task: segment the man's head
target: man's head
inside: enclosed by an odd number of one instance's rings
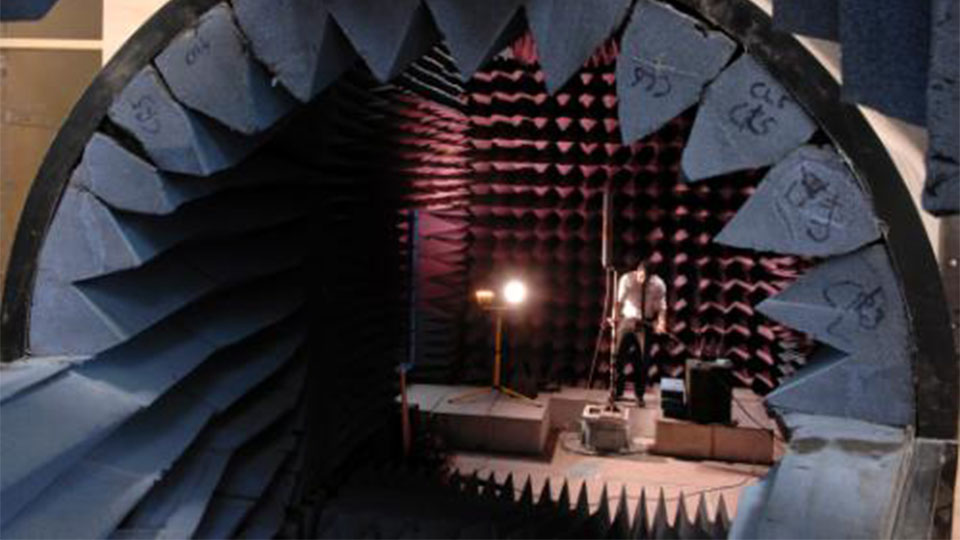
[[[646,277],[647,272],[645,260],[638,263],[636,270],[636,274],[638,281],[643,281]]]

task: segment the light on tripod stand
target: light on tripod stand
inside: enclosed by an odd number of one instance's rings
[[[477,302],[480,307],[485,309],[490,307],[493,303],[495,296],[494,291],[482,289],[475,292],[475,297]]]
[[[515,305],[521,304],[526,300],[528,292],[525,284],[517,280],[511,280],[504,285],[503,293],[505,300],[508,304]]]
[[[448,402],[456,402],[491,393],[502,394],[536,407],[542,407],[542,404],[502,384],[501,375],[503,356],[503,342],[504,314],[519,307],[527,299],[528,291],[524,283],[518,280],[509,280],[502,289],[502,297],[498,298],[493,290],[485,289],[478,289],[473,293],[480,309],[493,314],[495,329],[495,337],[493,375],[490,387],[468,392],[448,399]]]

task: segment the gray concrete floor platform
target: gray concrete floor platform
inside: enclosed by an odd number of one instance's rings
[[[564,388],[557,392],[540,394],[536,400],[542,407],[533,407],[517,399],[493,393],[453,403],[449,399],[482,387],[415,384],[408,388],[408,398],[445,437],[453,449],[452,466],[464,474],[476,472],[484,479],[492,472],[499,481],[512,473],[518,497],[526,478],[530,478],[537,495],[548,478],[554,494],[558,495],[564,481],[568,481],[572,499],[576,497],[582,484],[586,484],[591,505],[595,508],[605,484],[612,503],[618,503],[622,486],[626,491],[630,513],[635,511],[642,489],[650,502],[663,489],[672,521],[682,493],[688,512],[694,513],[702,493],[712,515],[721,497],[731,516],[735,513],[740,491],[766,474],[767,466],[679,459],[645,453],[615,456],[600,456],[581,453],[571,441],[584,406],[588,403],[604,403],[607,396],[606,389]],[[653,443],[657,420],[661,418],[658,388],[650,388],[645,396],[643,409],[629,404],[632,434],[637,447],[648,447]],[[738,425],[777,430],[775,422],[767,415],[760,397],[745,389],[736,389],[731,415]],[[777,453],[782,452],[782,445],[777,443]],[[648,503],[650,512],[654,509],[653,501]]]

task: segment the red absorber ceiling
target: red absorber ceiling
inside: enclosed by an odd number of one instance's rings
[[[465,113],[469,119],[467,165],[471,170],[470,283],[473,287],[495,287],[511,275],[528,280],[532,299],[508,319],[508,356],[515,379],[574,383],[586,379],[595,345],[604,297],[604,278],[600,260],[603,185],[611,180],[615,191],[615,262],[619,271],[630,269],[643,257],[668,285],[669,327],[679,341],[662,340],[654,349],[657,375],[679,375],[685,359],[701,355],[730,357],[738,381],[764,394],[801,363],[809,344],[800,336],[762,317],[752,307],[790,283],[808,263],[794,257],[762,255],[715,245],[711,240],[754,190],[765,170],[749,171],[691,184],[680,179],[679,164],[696,110],[676,118],[658,132],[631,145],[622,145],[618,126],[615,74],[616,43],[611,41],[555,96],[547,96],[531,39],[523,37],[513,46],[511,58],[499,57],[467,84]],[[481,379],[490,371],[492,322],[475,309],[469,314],[465,343],[467,377]]]

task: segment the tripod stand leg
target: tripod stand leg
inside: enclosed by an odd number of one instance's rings
[[[496,389],[492,388],[482,388],[473,390],[448,399],[447,402],[450,403],[455,403],[463,401],[493,392]]]
[[[600,327],[598,331],[595,347],[588,378],[588,383],[587,388],[592,388],[598,359],[607,324],[607,318],[610,314],[611,306],[611,292],[615,297],[616,291],[611,288],[616,285],[615,271],[606,268],[605,275],[605,289],[604,304]]]
[[[595,347],[588,378],[588,383],[587,388],[592,388],[593,386],[594,379],[597,362],[600,354],[600,349],[604,336],[605,325],[602,323],[597,336]]]
[[[507,387],[502,386],[497,389],[508,396],[525,401],[529,404],[539,407],[542,407],[542,404],[533,399],[514,390]]]

